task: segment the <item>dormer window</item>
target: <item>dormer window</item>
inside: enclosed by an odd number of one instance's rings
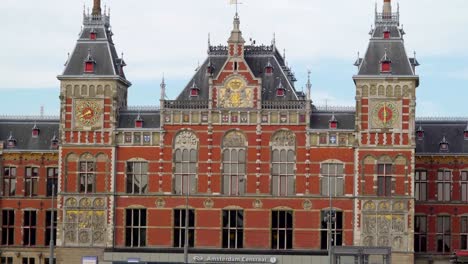
[[[338,123],[338,122],[334,114],[333,114],[330,120],[329,121],[329,129],[337,129]]]
[[[391,73],[392,69],[391,68],[391,63],[392,63],[390,59],[387,54],[387,50],[385,50],[385,52],[384,56],[381,60],[380,62],[381,64],[381,73]]]
[[[135,121],[135,128],[143,128],[143,125],[144,121],[141,117],[139,113]]]
[[[190,96],[195,97],[199,96],[200,89],[198,87],[195,83],[196,82],[193,82],[192,87],[190,89]]]
[[[206,68],[206,74],[210,76],[214,74],[214,68],[211,62],[211,60],[210,60]]]
[[[267,64],[265,67],[265,75],[272,75],[273,73],[273,67],[271,63],[270,62],[269,60]]]
[[[40,130],[35,123],[34,126],[32,129],[32,136],[33,138],[37,138],[39,135]]]
[[[464,131],[464,139],[467,140],[468,140],[468,123],[467,126]]]
[[[13,136],[11,131],[10,134],[7,140],[7,147],[8,149],[15,148],[17,143],[16,139]]]
[[[94,73],[95,71],[95,66],[96,62],[95,61],[91,55],[91,51],[92,50],[88,49],[88,55],[85,61],[85,67],[84,72],[87,73]]]
[[[390,39],[390,30],[387,28],[386,27],[383,33],[384,39]]]
[[[90,37],[89,35],[90,40],[96,40],[97,36],[97,34],[95,30],[96,29],[92,29],[90,33]]]
[[[276,93],[277,97],[281,97],[285,96],[285,90],[284,85],[283,87],[281,80],[276,90]]]
[[[51,140],[51,149],[58,149],[59,145],[59,141],[55,133],[54,134],[54,135]]]
[[[440,147],[440,152],[449,152],[449,144],[445,136],[444,136],[442,140],[439,145]]]
[[[424,131],[421,125],[420,125],[417,131],[416,130],[416,135],[418,140],[422,140],[424,137],[425,132]]]

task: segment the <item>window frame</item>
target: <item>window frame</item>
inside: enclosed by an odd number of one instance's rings
[[[38,226],[37,215],[37,211],[35,210],[26,210],[24,211],[23,212],[23,223],[22,228],[23,234],[22,245],[26,247],[32,247],[36,245],[37,243],[37,232]]]
[[[7,197],[16,196],[17,182],[18,181],[17,174],[17,167],[15,166],[8,166],[8,165],[3,167],[3,196]],[[13,185],[11,184],[14,183]]]
[[[48,167],[47,170],[47,184],[46,195],[47,197],[51,197],[52,195],[52,186],[54,186],[54,189],[53,189],[55,197],[58,193],[58,182],[59,168],[57,167]]]
[[[183,248],[185,244],[186,224],[185,220],[186,218],[186,208],[175,208],[173,211],[173,248]],[[188,211],[188,225],[187,227],[189,236],[188,241],[189,247],[193,248],[195,244],[195,223],[196,219],[195,214],[195,209],[189,208]]]
[[[427,216],[425,215],[415,215],[414,230],[414,248],[415,252],[427,252],[428,240],[427,241],[428,233],[428,227]],[[424,220],[422,224],[421,220]]]
[[[149,181],[148,171],[149,165],[147,161],[126,161],[126,193],[129,194],[142,195],[148,193]],[[141,184],[137,193],[135,190],[136,188],[136,184],[138,177]],[[139,171],[135,171],[135,166],[138,166]],[[131,190],[128,190],[130,186]],[[145,181],[142,180],[145,179]]]
[[[445,253],[450,253],[451,251],[452,246],[451,239],[451,231],[452,233],[451,224],[451,216],[449,215],[439,215],[437,216],[436,225],[436,252]],[[449,243],[449,248],[447,249],[446,250],[444,246],[446,241],[450,242]],[[441,242],[443,244],[438,244]]]
[[[326,209],[321,211],[321,217],[320,221],[321,221],[320,229],[321,245],[321,249],[328,250],[330,244],[329,237],[329,232],[331,231],[332,241],[332,246],[342,246],[344,239],[344,213],[345,212],[333,209]],[[327,217],[331,213],[333,218],[333,213],[336,220],[331,222],[331,230],[329,226],[330,223]],[[326,245],[323,244],[324,240],[323,239],[325,236]],[[337,241],[339,242],[337,245]]]
[[[240,209],[223,209],[222,212],[222,248],[232,249],[236,249],[243,248],[244,242],[244,210]],[[234,223],[232,223],[232,218],[235,218]],[[235,241],[231,241],[233,235]],[[234,243],[234,245],[231,244]]]
[[[377,196],[382,197],[391,197],[393,194],[393,171],[394,167],[392,163],[378,163],[377,166]],[[383,168],[383,170],[380,169]]]
[[[464,170],[461,170],[463,171],[460,171],[460,200],[463,202],[468,202],[468,171]]]
[[[198,168],[198,149],[182,148],[177,148],[174,152],[174,179],[175,183],[174,186],[174,190],[176,194],[187,195],[191,194],[196,193],[196,180]],[[180,160],[178,155],[180,151]],[[184,156],[185,153],[188,156]]]
[[[415,197],[417,201],[427,201],[428,191],[427,193],[428,187],[428,174],[427,170],[416,170],[415,173]],[[420,191],[424,189],[424,192]]]
[[[320,189],[321,195],[329,197],[331,195],[332,197],[343,196],[344,194],[345,181],[344,177],[345,173],[344,174],[345,167],[343,163],[333,162],[326,162],[321,164],[320,169]],[[335,169],[334,172],[330,174],[330,167],[334,165]],[[330,182],[333,178],[333,182],[334,190],[330,187]],[[325,168],[327,168],[327,173],[323,173]],[[327,188],[324,188],[325,183],[327,184]],[[340,169],[341,165],[341,174],[339,173]],[[332,190],[330,195],[329,190]],[[339,189],[341,185],[341,190]]]
[[[231,196],[239,196],[245,194],[246,179],[247,169],[247,152],[245,147],[224,147],[222,151],[222,188],[223,194]],[[240,159],[241,155],[240,152],[243,152],[243,160]],[[226,160],[227,153],[229,153],[229,160]],[[233,153],[235,153],[236,158],[233,157]],[[235,172],[233,172],[235,167]],[[242,167],[244,169],[241,171]]]
[[[294,237],[294,210],[271,210],[271,249],[278,250],[293,249]],[[283,221],[284,225],[280,224],[282,223],[281,218],[284,217]],[[288,215],[290,215],[290,221],[288,221]],[[281,238],[283,238],[283,242],[281,242]]]
[[[272,183],[271,189],[272,195],[277,196],[288,196],[296,194],[295,188],[296,156],[296,152],[295,147],[273,147],[271,153],[271,185]],[[275,160],[275,152],[278,152],[277,158],[279,159]],[[290,159],[290,152],[293,156],[291,161]],[[283,152],[285,154],[283,157]]]
[[[147,247],[147,240],[148,218],[148,210],[145,208],[126,208],[125,211],[125,246],[132,248]],[[138,215],[137,219],[135,219],[135,214],[139,214]],[[130,217],[128,216],[130,212]],[[138,223],[134,222],[137,221]]]
[[[447,169],[443,168],[444,169],[439,169],[437,172],[437,178],[436,182],[437,190],[437,201],[445,201],[443,202],[451,201],[452,195],[452,191],[453,175],[452,170]],[[448,175],[449,179],[447,180],[446,178]]]
[[[468,250],[468,215],[464,215],[460,216],[460,249],[463,250]]]
[[[2,232],[1,245],[6,246],[14,245],[15,243],[15,210],[11,209],[2,209]],[[7,223],[5,223],[5,218],[7,221]],[[9,214],[6,217],[5,214]]]
[[[56,245],[57,237],[57,210],[47,210],[46,212],[45,219],[45,227],[44,242],[46,246],[50,246],[50,237],[52,233],[54,245]],[[51,217],[52,211],[54,212],[54,218],[52,221]]]
[[[36,166],[28,166],[24,168],[24,196],[27,197],[33,197],[38,195],[39,175],[40,168]]]
[[[13,264],[13,257],[9,256],[1,256],[1,264]]]
[[[79,173],[78,182],[78,192],[81,193],[87,194],[88,193],[96,193],[96,175],[97,177],[96,168],[96,162],[93,160],[80,160],[78,164],[78,175]],[[82,164],[85,164],[84,171],[82,165]],[[91,180],[91,184],[89,180],[91,176],[92,182]],[[88,189],[91,188],[91,190]]]

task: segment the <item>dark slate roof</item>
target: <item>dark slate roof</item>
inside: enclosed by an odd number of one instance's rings
[[[440,152],[440,143],[443,139],[444,135],[449,145],[449,149],[448,153],[455,154],[468,154],[468,140],[464,140],[464,131],[467,127],[468,119],[462,120],[426,120],[422,121],[417,121],[416,125],[416,129],[422,128],[424,132],[424,137],[422,140],[416,139],[416,154],[445,154],[448,152]]]
[[[380,25],[378,24],[372,33],[372,35],[365,55],[359,66],[359,70],[358,75],[375,75],[379,76],[382,75],[380,69],[380,63],[386,52],[391,62],[391,75],[415,76],[412,66],[405,49],[404,42],[401,32],[397,25]],[[390,30],[390,39],[383,39],[383,33],[386,29]],[[388,75],[388,73],[384,73],[383,75]]]
[[[159,110],[126,110],[120,112],[119,123],[118,128],[128,129],[135,128],[135,121],[139,115],[144,122],[143,124],[143,128],[160,128],[160,114]]]
[[[294,87],[295,77],[289,67],[287,67],[282,57],[279,53],[275,46],[245,46],[244,58],[255,77],[262,79],[262,100],[266,101],[270,100],[281,101],[298,100],[297,92]],[[211,51],[215,49],[217,51],[209,52],[208,57],[195,74],[177,98],[177,100],[208,100],[209,87],[208,84],[209,77],[206,73],[207,66],[211,63],[214,68],[213,76],[216,77],[218,75],[228,58],[227,51],[224,46],[210,47]],[[285,89],[285,96],[281,97],[276,97],[276,89],[280,81]],[[199,96],[195,97],[190,96],[190,91],[194,83],[200,89]],[[273,74],[269,76],[264,75],[264,70],[269,61],[273,68]]]
[[[102,21],[99,20],[91,22],[85,20],[84,26],[81,32],[77,43],[66,64],[63,74],[63,76],[79,76],[83,75],[88,76],[118,76],[125,79],[125,75],[119,64],[124,63],[119,57],[112,39],[113,34],[106,20],[109,17],[102,16]],[[89,53],[96,63],[95,68],[95,72],[92,74],[84,73],[84,63],[87,58]],[[95,40],[90,40],[90,34],[93,30],[97,35]]]
[[[11,132],[11,134],[16,140],[16,148],[13,150],[19,150],[42,151],[51,150],[51,140],[54,136],[54,133],[59,138],[59,121],[58,116],[55,120],[54,118],[46,119],[39,117],[36,119],[27,117],[29,118],[17,118],[13,119],[5,118],[0,118],[0,141],[4,141],[4,149],[6,149],[6,144]],[[36,125],[40,130],[39,136],[36,138],[32,138],[32,128]]]
[[[310,129],[329,129],[329,122],[332,118],[333,115],[335,115],[335,119],[337,120],[338,124],[337,130],[343,129],[344,130],[355,130],[355,112],[351,111],[341,112],[323,111],[315,110],[311,113],[310,122]]]

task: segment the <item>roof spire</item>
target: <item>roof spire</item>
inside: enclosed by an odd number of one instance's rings
[[[101,5],[101,0],[94,0],[94,2],[92,14],[93,16],[97,16],[102,14]]]
[[[309,69],[307,72],[308,76],[307,85],[306,83],[307,91],[307,100],[310,100],[311,96],[311,90],[312,86],[310,78],[311,76],[311,72]]]
[[[390,15],[391,17],[392,11],[391,0],[384,0],[383,10],[383,14],[386,15]]]

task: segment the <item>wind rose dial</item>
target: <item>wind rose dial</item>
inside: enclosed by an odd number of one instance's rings
[[[102,106],[96,101],[82,100],[84,101],[77,101],[75,104],[75,119],[81,126],[88,127],[95,127],[100,119],[101,121],[102,111]]]
[[[373,109],[372,115],[373,127],[376,128],[391,128],[398,127],[397,121],[399,120],[399,116],[400,114],[398,108],[399,108],[395,102],[388,101],[384,101],[376,104]]]

